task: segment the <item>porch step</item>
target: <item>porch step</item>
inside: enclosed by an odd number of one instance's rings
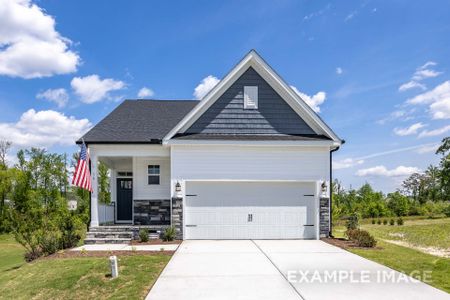
[[[112,239],[117,238],[122,238],[131,239],[133,238],[133,234],[132,232],[124,231],[120,231],[116,232],[112,231],[91,231],[87,233],[87,238],[108,238]]]
[[[85,246],[86,245],[91,244],[129,244],[131,241],[131,239],[127,238],[86,238],[84,241]]]
[[[98,227],[91,227],[89,228],[89,232],[132,232],[134,228],[134,226],[100,226]]]
[[[130,243],[134,236],[134,231],[133,233],[134,226],[100,226],[98,227],[93,227],[89,228],[89,231],[86,238],[84,242],[86,244],[126,244]]]

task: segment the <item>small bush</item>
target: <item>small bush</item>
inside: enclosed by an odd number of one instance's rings
[[[356,229],[352,229],[354,230],[347,230],[346,233],[347,237],[354,242],[360,247],[375,247],[377,242],[373,236],[368,232],[364,230]]]
[[[383,219],[383,225],[387,225],[388,223],[387,219]]]
[[[48,231],[44,231],[40,234],[39,238],[39,242],[41,249],[42,253],[45,255],[50,255],[57,252],[57,251],[61,249],[61,232],[54,230],[50,230]]]
[[[376,220],[375,219],[371,219],[373,220],[371,221],[373,225],[376,224]]]
[[[381,219],[378,219],[377,222],[378,225],[381,225],[382,223]]]
[[[359,218],[358,214],[355,213],[348,217],[348,219],[346,225],[347,230],[353,230],[358,228],[359,226]]]
[[[397,225],[398,225],[400,226],[404,224],[404,221],[400,216],[397,220]]]
[[[391,226],[395,225],[395,220],[394,219],[390,219],[390,222],[389,222]]]
[[[164,241],[171,241],[175,240],[176,236],[176,230],[174,226],[173,226],[166,228],[164,232],[162,237]]]
[[[449,204],[444,208],[443,213],[447,216],[445,217],[450,217],[450,204]]]
[[[149,230],[147,228],[143,228],[139,230],[139,237],[141,242],[148,242],[149,240]]]

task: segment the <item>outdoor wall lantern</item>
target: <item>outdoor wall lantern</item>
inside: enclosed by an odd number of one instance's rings
[[[182,197],[182,192],[181,194],[182,189],[181,185],[177,180],[177,183],[175,185],[175,196],[178,197]]]
[[[175,186],[175,190],[177,193],[181,192],[181,184],[177,181],[176,185]]]
[[[325,195],[327,191],[327,184],[324,180],[321,185],[321,191],[323,195]]]

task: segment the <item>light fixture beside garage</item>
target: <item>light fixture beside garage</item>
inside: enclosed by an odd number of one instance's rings
[[[321,185],[321,191],[323,196],[327,194],[327,185],[326,181],[323,181]]]
[[[181,192],[182,190],[181,185],[178,180],[175,185],[175,193],[177,197],[181,197]]]

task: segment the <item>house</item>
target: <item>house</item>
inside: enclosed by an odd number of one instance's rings
[[[176,227],[179,238],[188,239],[317,239],[330,233],[330,188],[332,152],[338,149],[343,142],[253,49],[200,101],[188,100],[126,100],[82,137],[90,151],[91,173],[96,174],[98,161],[105,163],[111,170],[112,200],[115,204],[115,223],[133,226],[146,226],[157,232],[171,225]],[[97,179],[94,175],[91,199],[91,229],[99,231]]]

